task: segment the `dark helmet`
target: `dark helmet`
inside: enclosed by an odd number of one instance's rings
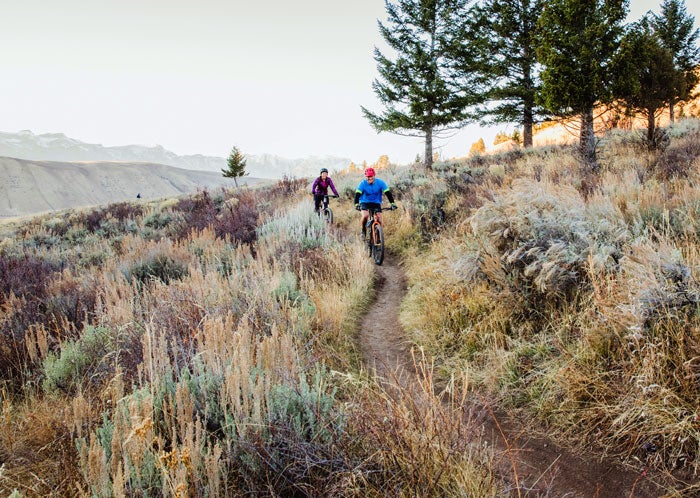
[[[324,167],[325,168],[321,168],[320,173],[328,173],[328,169]]]

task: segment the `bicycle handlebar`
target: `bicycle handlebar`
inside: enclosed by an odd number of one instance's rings
[[[395,205],[391,205],[387,206],[381,206],[378,208],[373,208],[367,209],[371,213],[382,212],[385,210],[392,211],[397,209],[399,208]],[[361,206],[360,205],[356,205],[356,210],[361,210]]]

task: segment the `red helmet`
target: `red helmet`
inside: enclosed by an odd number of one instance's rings
[[[375,172],[374,168],[370,167],[368,167],[365,171],[365,176],[368,177],[373,177],[375,176]]]

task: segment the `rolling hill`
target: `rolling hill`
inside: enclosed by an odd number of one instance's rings
[[[144,199],[171,197],[194,192],[200,189],[214,190],[223,187],[234,187],[234,180],[222,177],[221,172],[188,170],[160,164],[149,163],[104,161],[82,162],[34,161],[0,156],[0,176],[3,180],[0,184],[0,218],[7,218],[77,207],[99,205],[136,199],[138,194]],[[237,180],[239,185],[261,182],[259,178],[244,177]]]

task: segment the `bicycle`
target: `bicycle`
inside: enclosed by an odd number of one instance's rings
[[[332,224],[334,217],[332,209],[329,206],[329,198],[332,197],[336,198],[340,196],[335,195],[331,196],[326,193],[323,197],[322,206],[319,207],[318,213],[327,223]]]
[[[398,207],[394,206],[381,206],[377,209],[373,208],[369,208],[369,217],[366,226],[366,240],[368,247],[369,256],[372,257],[376,265],[381,265],[383,261],[385,252],[384,238],[384,234],[381,222],[375,218],[375,214],[383,212],[384,208],[385,209],[394,211]]]

